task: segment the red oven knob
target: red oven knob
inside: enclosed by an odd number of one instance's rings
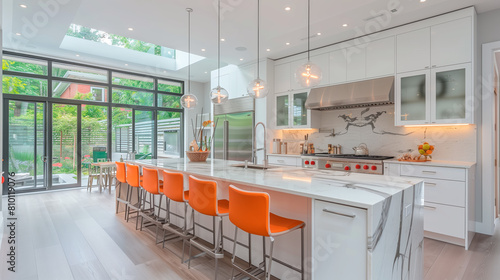
[[[315,165],[315,161],[311,161],[310,163],[311,165]]]
[[[360,169],[362,167],[358,164],[356,165],[355,166],[356,169]]]
[[[377,170],[377,167],[375,166],[371,166],[372,171],[373,170]]]
[[[309,165],[309,161],[306,160],[304,163],[305,165]]]
[[[364,164],[363,169],[368,170],[369,168],[369,166],[368,165],[365,165]]]
[[[331,164],[328,164],[328,162],[325,166],[325,168],[331,168]]]
[[[350,167],[348,166],[346,166],[343,168],[347,171],[351,170],[350,169]]]

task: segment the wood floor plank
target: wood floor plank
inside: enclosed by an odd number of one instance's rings
[[[74,279],[72,275],[71,270],[67,261],[63,250],[60,245],[55,245],[57,246],[45,247],[36,249],[36,255],[38,278],[40,280],[70,280]]]
[[[424,242],[424,268],[423,275],[425,276],[428,272],[442,251],[445,245],[443,242],[440,242],[435,240],[429,239],[425,239]]]

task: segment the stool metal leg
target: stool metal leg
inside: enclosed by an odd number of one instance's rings
[[[301,230],[301,279],[304,280],[304,247],[304,227],[302,227]]]
[[[270,237],[270,248],[269,259],[269,263],[266,278],[264,279],[269,280],[271,276],[271,272],[272,258],[273,252],[274,238],[272,237]]]
[[[231,280],[235,279],[234,278],[234,274],[235,266],[234,268],[235,260],[235,256],[236,258],[235,252],[236,254],[237,239],[238,227],[235,227],[234,242],[232,256],[232,261],[233,267],[232,265]]]
[[[263,243],[263,260],[264,276],[268,275],[267,274],[267,270],[266,259],[266,241],[264,236],[262,237]]]

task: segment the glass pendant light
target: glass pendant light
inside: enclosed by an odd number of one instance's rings
[[[220,32],[220,0],[218,2],[218,86],[212,89],[210,93],[211,102],[215,104],[221,104],[225,103],[228,99],[228,94],[227,90],[221,87],[220,84],[220,43],[221,39]]]
[[[183,95],[181,98],[181,106],[184,108],[188,109],[192,109],[196,107],[198,102],[198,100],[196,96],[192,94],[191,93],[190,69],[191,65],[190,60],[191,56],[190,45],[191,47],[190,40],[190,22],[191,12],[194,10],[190,8],[185,8],[188,13],[188,87],[187,92],[188,94]]]
[[[320,68],[316,65],[310,61],[310,0],[308,0],[308,37],[307,35],[308,48],[307,53],[308,57],[308,61],[297,69],[295,73],[295,79],[301,86],[306,87],[311,87],[315,86],[319,84],[322,78],[322,73]]]
[[[258,0],[257,3],[257,40],[257,78],[255,79],[248,85],[247,90],[248,94],[255,99],[263,98],[267,96],[268,90],[269,90],[267,84],[264,80],[260,79],[260,0]]]

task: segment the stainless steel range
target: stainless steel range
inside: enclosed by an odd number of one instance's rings
[[[384,171],[383,164],[383,160],[394,158],[389,156],[362,156],[350,154],[316,154],[312,155],[302,155],[302,167],[306,168],[326,170],[347,171],[360,173],[375,174],[382,175]]]

